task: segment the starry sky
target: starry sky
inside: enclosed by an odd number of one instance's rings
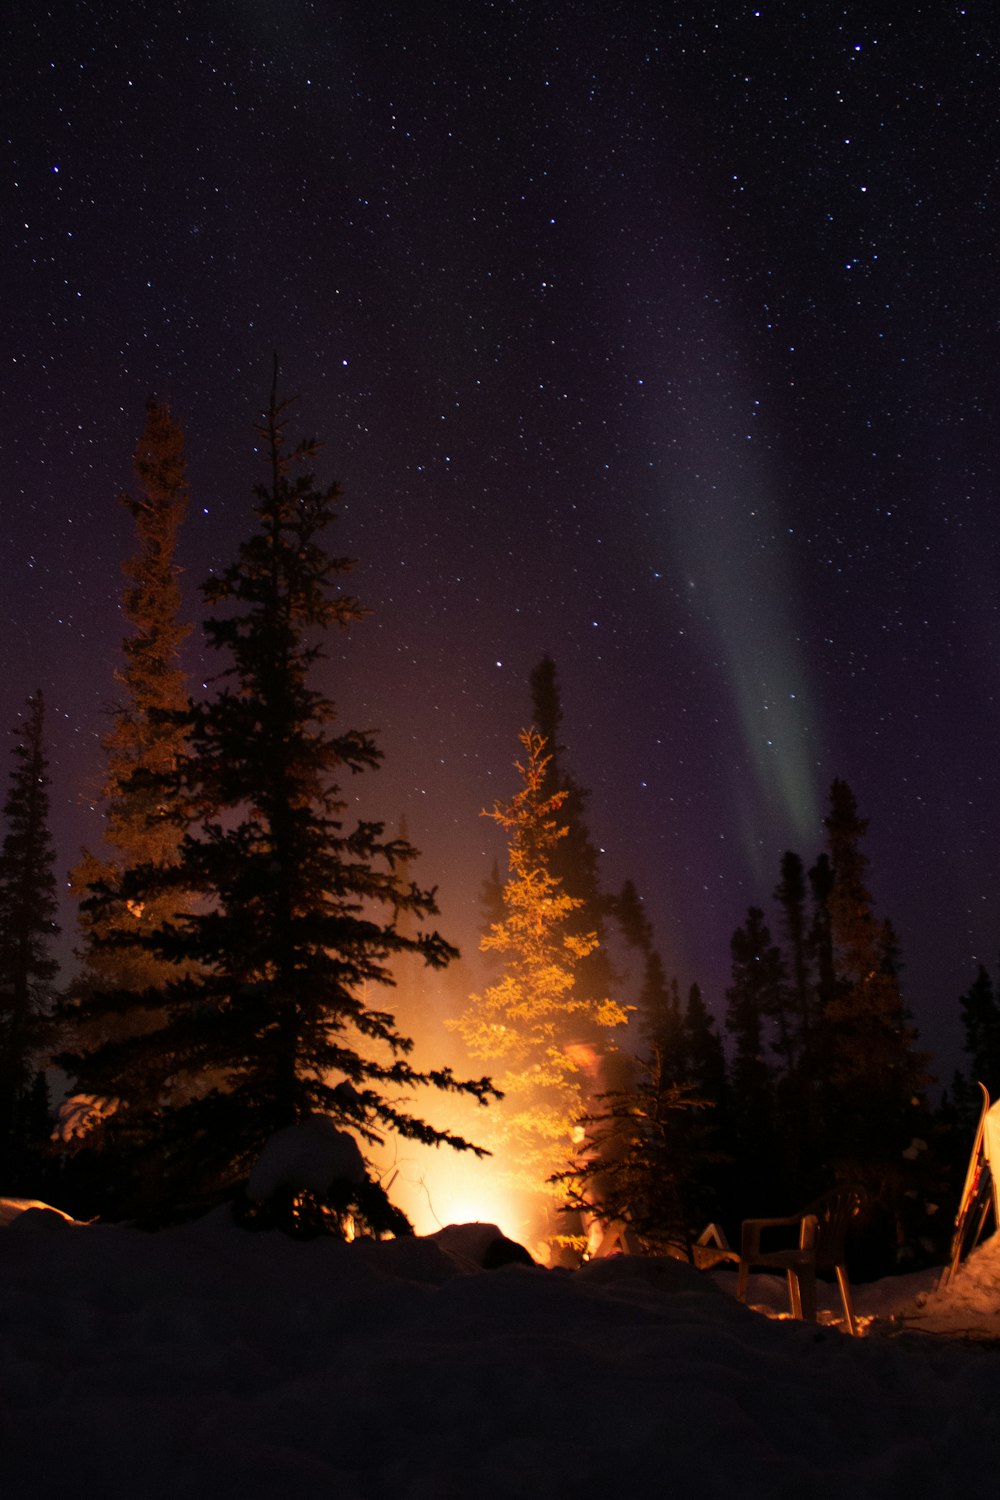
[[[1000,952],[1000,806],[996,795],[1000,634],[997,24],[990,4],[564,0],[362,5],[321,0],[77,1],[9,5],[0,26],[3,131],[0,400],[3,577],[0,711],[10,725],[39,684],[48,697],[53,816],[61,873],[100,832],[91,798],[122,639],[120,564],[131,548],[130,519],[119,504],[149,393],[168,399],[186,434],[192,503],[181,541],[188,618],[200,618],[199,584],[248,534],[258,465],[253,428],[277,352],[299,430],[324,439],[317,472],[346,491],[333,549],[359,559],[350,584],[373,614],[332,646],[322,679],[350,724],[378,729],[385,769],[349,789],[364,812],[407,821],[425,883],[439,885],[444,933],[474,952],[480,884],[503,847],[479,810],[514,791],[518,731],[530,716],[528,672],[548,652],[560,670],[567,764],[585,786],[608,889],[636,881],[670,972],[700,982],[721,1017],[732,933],[751,903],[768,907],[784,849],[815,859],[831,779],[846,778],[870,822],[871,889],[902,940],[905,996],[945,1082],[959,1057],[958,995]],[[188,662],[197,685],[209,669],[195,637]]]

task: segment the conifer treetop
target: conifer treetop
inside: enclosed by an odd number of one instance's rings
[[[255,528],[227,568],[209,579],[202,590],[214,612],[204,625],[209,647],[224,658],[215,696],[189,704],[186,749],[173,770],[143,779],[181,833],[176,867],[143,866],[126,872],[119,895],[137,904],[180,890],[195,899],[141,940],[172,972],[143,1003],[165,1007],[168,1023],[153,1036],[136,1036],[94,1058],[88,1092],[120,1098],[119,1129],[142,1116],[155,1126],[160,1112],[172,1172],[184,1171],[182,1191],[201,1206],[231,1192],[272,1133],[316,1114],[327,1114],[373,1142],[387,1129],[409,1138],[483,1152],[464,1138],[415,1117],[410,1108],[414,1090],[424,1084],[485,1100],[495,1093],[488,1079],[461,1081],[446,1068],[418,1072],[407,1060],[412,1046],[379,996],[392,994],[394,959],[411,952],[435,968],[447,964],[456,952],[427,921],[437,912],[434,891],[418,888],[406,871],[416,852],[405,839],[387,836],[382,822],[350,819],[342,775],[377,767],[382,755],[370,733],[341,727],[335,702],[311,684],[311,669],[324,655],[324,631],[353,624],[364,612],[338,585],[351,563],[326,551],[322,533],[334,519],[338,485],[318,485],[308,467],[317,445],[286,442],[287,407],[272,385],[271,402],[259,429],[269,481],[254,487]],[[143,1079],[143,1097],[130,1098],[135,1078]]]

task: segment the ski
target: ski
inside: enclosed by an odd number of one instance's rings
[[[948,1284],[964,1258],[974,1250],[980,1239],[990,1208],[996,1209],[996,1195],[986,1139],[986,1126],[991,1107],[990,1096],[985,1086],[980,1082],[983,1101],[975,1139],[956,1216],[949,1261],[944,1268],[938,1283],[939,1290]]]

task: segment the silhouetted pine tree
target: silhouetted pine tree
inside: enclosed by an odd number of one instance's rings
[[[359,620],[362,610],[338,583],[350,563],[329,554],[320,538],[335,516],[336,484],[320,490],[305,469],[316,446],[285,447],[285,409],[273,393],[260,434],[269,480],[255,489],[258,530],[239,548],[236,560],[204,586],[205,598],[219,611],[204,625],[209,646],[229,659],[217,698],[191,705],[183,720],[188,747],[173,771],[138,777],[184,830],[176,864],[126,871],[118,888],[93,898],[94,920],[118,897],[138,904],[175,891],[198,893],[200,905],[164,923],[141,941],[175,973],[149,1000],[168,1011],[168,1023],[152,1037],[134,1036],[88,1054],[85,1088],[118,1098],[121,1117],[149,1114],[150,1094],[131,1090],[134,1071],[158,1069],[167,1095],[149,1125],[162,1144],[164,1211],[173,1216],[202,1209],[233,1194],[270,1135],[312,1114],[325,1114],[372,1142],[384,1128],[418,1140],[468,1149],[468,1142],[404,1112],[394,1100],[422,1083],[486,1098],[489,1082],[459,1082],[448,1069],[419,1074],[405,1061],[411,1042],[398,1032],[391,1013],[370,1003],[399,953],[417,952],[433,967],[447,964],[455,950],[422,924],[436,911],[433,893],[401,880],[400,871],[416,854],[404,840],[385,838],[382,824],[367,821],[345,827],[346,803],[337,778],[377,767],[382,756],[367,732],[334,730],[335,704],[309,684],[313,667],[323,658],[323,631]],[[175,1077],[199,1084],[178,1102],[168,1095]],[[396,917],[412,912],[419,931],[405,936]]]
[[[656,948],[651,948],[645,958],[643,980],[638,999],[641,1039],[644,1052],[656,1054],[660,1060],[658,1066],[662,1075],[678,1082],[684,1081],[683,1064],[683,1019],[676,977],[668,981],[662,959]]]
[[[677,1052],[681,1019],[677,980],[668,981],[662,958],[655,948],[653,929],[634,883],[627,879],[618,894],[607,899],[607,908],[628,948],[637,952],[641,959],[641,985],[635,995],[639,1038],[635,1045],[651,1058],[655,1047],[664,1060],[663,1067],[674,1076],[679,1065]]]
[[[959,1000],[964,1050],[968,1063],[968,1068],[954,1070],[950,1091],[945,1091],[938,1114],[937,1121],[946,1140],[946,1148],[952,1164],[954,1181],[952,1196],[959,1192],[970,1148],[982,1109],[982,1094],[978,1084],[984,1084],[992,1101],[1000,1096],[1000,1002],[994,982],[986,967],[980,964],[973,982]]]
[[[723,1042],[714,1018],[707,1008],[700,985],[691,983],[681,1021],[676,1077],[701,1104],[685,1121],[685,1137],[697,1163],[691,1181],[690,1205],[698,1210],[699,1230],[710,1220],[726,1219],[730,1231],[736,1236],[740,1225],[727,1212],[732,1193],[733,1164],[735,1155],[734,1129],[731,1117],[731,1097]]]
[[[720,1106],[728,1104],[729,1088],[724,1046],[714,1019],[706,1006],[700,986],[694,982],[690,987],[682,1025],[682,1077],[692,1084],[697,1094]]]
[[[793,851],[786,851],[782,859],[780,879],[773,896],[779,906],[782,930],[785,942],[784,973],[776,1018],[778,1022],[777,1051],[787,1073],[796,1073],[808,1049],[815,1024],[815,992],[811,982],[809,955],[809,919],[806,905],[807,883],[802,861]]]
[[[563,794],[560,810],[560,820],[566,832],[552,858],[553,873],[561,881],[563,889],[577,901],[579,917],[574,925],[602,935],[605,902],[601,891],[598,870],[598,853],[586,825],[586,808],[589,794],[574,778],[564,763],[565,749],[560,740],[563,714],[557,670],[554,662],[546,655],[532,672],[530,679],[533,721],[545,742],[547,750],[544,788],[546,795]]]
[[[0,852],[0,1185],[8,1193],[37,1191],[43,1174],[41,1155],[48,1138],[47,1097],[40,1069],[50,1037],[50,1018],[54,1000],[53,982],[59,969],[50,947],[58,931],[53,847],[49,827],[49,778],[44,736],[44,698],[40,690],[29,698],[22,722],[14,728],[14,764],[4,807],[5,832]]]
[[[891,927],[876,918],[868,885],[868,860],[861,845],[869,824],[859,815],[854,794],[845,782],[836,779],[831,787],[829,816],[825,819],[832,883],[827,903],[835,968],[835,989],[824,1010],[824,1055],[834,1092],[834,1106],[827,1121],[831,1163],[838,1179],[857,1182],[896,1215],[898,1233],[902,1236],[903,1194],[913,1190],[917,1167],[903,1155],[916,1138],[923,1139],[927,1130],[922,1094],[927,1083],[926,1058],[915,1050],[916,1034],[908,1021],[899,986],[897,945]]]
[[[559,817],[566,834],[552,853],[552,870],[564,890],[577,904],[569,919],[569,930],[581,934],[595,933],[598,942],[576,967],[573,992],[581,998],[598,999],[616,990],[616,978],[607,946],[606,919],[609,902],[600,884],[599,855],[587,825],[588,790],[582,787],[564,763],[565,749],[560,739],[563,714],[557,669],[552,659],[545,655],[530,675],[533,722],[546,743],[547,755],[544,790],[547,795],[563,794]]]
[[[983,1082],[993,1099],[1000,1097],[1000,1002],[992,979],[985,967],[980,965],[974,982],[960,1000],[961,1015],[964,1037],[964,1049],[969,1060],[969,1072],[972,1082]]]
[[[628,945],[643,953],[648,953],[653,945],[653,930],[634,882],[630,879],[625,881],[619,893],[608,900],[607,905]]]
[[[713,1201],[707,1177],[715,1160],[700,1117],[712,1107],[688,1085],[676,1081],[667,1073],[660,1048],[655,1043],[650,1056],[631,1084],[602,1094],[580,1121],[587,1144],[572,1166],[555,1177],[566,1195],[565,1209],[582,1214],[593,1247],[614,1223],[625,1224],[642,1250],[656,1255],[687,1248],[709,1216]]]
[[[813,968],[815,992],[815,1004],[817,1015],[821,1015],[836,993],[837,985],[831,924],[830,901],[833,887],[834,875],[829,856],[822,852],[807,873],[812,900],[812,915],[807,942],[807,948]]]
[[[813,1197],[830,1184],[817,1168],[817,1160],[825,1161],[825,1144],[819,1144],[824,1132],[824,1105],[827,1085],[821,1050],[819,971],[825,973],[827,989],[832,989],[833,965],[825,894],[819,898],[798,854],[787,850],[781,861],[779,882],[773,892],[785,945],[780,955],[781,972],[777,980],[769,1013],[773,1024],[772,1049],[778,1062],[773,1072],[775,1130],[780,1177],[789,1207]],[[823,868],[813,874],[821,891],[825,890]],[[812,907],[807,899],[813,891]]]
[[[732,984],[727,990],[726,1028],[734,1042],[731,1070],[730,1121],[738,1187],[744,1197],[743,1210],[753,1212],[749,1204],[766,1202],[770,1208],[781,1201],[784,1184],[779,1182],[783,1167],[779,1161],[774,1076],[768,1060],[770,1031],[786,974],[779,949],[773,944],[762,910],[750,907],[743,927],[736,930],[731,938]]]

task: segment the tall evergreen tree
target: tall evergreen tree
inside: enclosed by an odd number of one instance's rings
[[[642,900],[633,881],[628,878],[616,896],[609,898],[607,904],[627,944],[645,955],[653,948],[653,927],[644,909]]]
[[[824,1010],[825,1054],[837,1104],[827,1123],[833,1164],[839,1178],[856,1180],[900,1215],[908,1174],[903,1154],[917,1134],[924,1134],[921,1094],[926,1085],[925,1058],[915,1050],[916,1034],[908,1022],[898,981],[898,956],[892,928],[875,917],[868,881],[868,860],[861,846],[869,824],[860,817],[854,795],[847,783],[836,779],[831,786],[830,810],[825,822],[832,881],[828,902],[836,987]]]
[[[974,980],[959,1000],[964,1052],[967,1060],[967,1068],[955,1068],[950,1089],[944,1095],[934,1120],[951,1168],[951,1197],[959,1192],[967,1164],[970,1140],[974,1138],[982,1110],[981,1084],[985,1086],[992,1101],[1000,1096],[1000,1000],[994,980],[984,965],[980,964]]]
[[[523,785],[508,804],[497,804],[488,815],[508,834],[509,875],[503,890],[503,916],[482,939],[482,948],[501,957],[504,966],[499,980],[471,999],[469,1009],[453,1023],[474,1060],[497,1065],[503,1102],[491,1115],[486,1137],[498,1154],[509,1180],[530,1194],[553,1196],[548,1180],[563,1168],[572,1151],[572,1131],[584,1112],[588,1089],[584,1055],[600,1049],[609,1029],[624,1023],[626,1011],[613,1000],[579,997],[574,986],[577,967],[597,946],[597,934],[572,931],[582,900],[567,893],[554,869],[556,852],[567,831],[560,818],[566,791],[550,791],[549,758],[544,737],[534,728],[520,734],[525,760],[516,764]]]
[[[744,925],[734,932],[731,939],[732,983],[727,990],[726,1027],[734,1039],[732,1080],[735,1092],[745,1101],[766,1096],[770,1090],[770,1073],[767,1062],[771,1021],[779,1007],[779,999],[784,977],[784,964],[778,947],[773,942],[761,908],[750,907]]]
[[[961,1015],[964,1037],[964,1049],[969,1060],[971,1081],[984,1083],[992,1098],[1000,1097],[1000,1001],[993,980],[984,966],[980,965],[974,982],[960,1000]]]
[[[829,856],[825,851],[819,855],[815,863],[808,871],[808,879],[812,900],[812,918],[808,933],[807,946],[814,972],[815,1002],[818,1014],[822,1014],[837,992],[837,982],[831,921],[830,900],[833,888],[834,873]]]
[[[547,748],[544,789],[549,797],[561,792],[560,820],[566,834],[552,854],[552,872],[560,881],[564,891],[578,903],[576,927],[596,932],[600,941],[594,953],[599,953],[605,903],[600,887],[598,868],[599,856],[586,824],[586,810],[589,793],[578,783],[564,763],[565,749],[560,741],[563,713],[557,669],[552,659],[545,655],[531,673],[530,682],[533,721]]]
[[[175,864],[126,871],[117,891],[97,890],[92,909],[97,922],[113,899],[140,902],[179,891],[199,893],[198,907],[180,912],[141,939],[156,959],[172,964],[174,977],[154,990],[151,1002],[168,1010],[168,1023],[155,1035],[108,1043],[83,1059],[83,1088],[119,1099],[119,1115],[150,1112],[150,1096],[131,1091],[135,1068],[157,1069],[166,1088],[174,1075],[200,1080],[200,1091],[161,1110],[156,1125],[171,1212],[199,1210],[232,1194],[272,1133],[315,1114],[327,1115],[374,1142],[384,1130],[465,1150],[469,1143],[404,1111],[395,1100],[425,1083],[486,1099],[489,1081],[461,1082],[445,1069],[420,1074],[406,1061],[411,1042],[397,1030],[390,1011],[372,1006],[369,995],[391,982],[392,959],[416,951],[433,967],[448,963],[455,951],[424,922],[436,911],[433,894],[399,876],[416,851],[371,820],[345,827],[346,802],[337,778],[375,768],[382,757],[370,734],[334,728],[336,706],[310,683],[313,668],[324,658],[323,631],[358,621],[363,611],[338,583],[350,564],[325,550],[321,537],[334,518],[339,486],[318,487],[308,467],[316,445],[286,446],[286,407],[273,392],[260,435],[269,478],[255,488],[257,528],[228,567],[204,585],[205,600],[218,611],[204,625],[209,647],[228,659],[219,693],[177,717],[188,742],[175,770],[135,776],[135,786],[148,787],[184,831]],[[411,937],[402,930],[399,914],[411,912],[419,929]]]
[[[679,1082],[684,1081],[682,1032],[683,1022],[677,978],[668,981],[661,955],[652,947],[645,958],[643,981],[638,1000],[641,1033],[645,1050],[652,1052],[659,1058],[658,1068],[663,1077]]]
[[[827,902],[831,881],[827,881],[828,862],[825,855],[808,877],[799,854],[787,850],[781,861],[779,881],[774,891],[784,941],[782,980],[776,992],[775,1020],[777,1024],[775,1047],[779,1065],[775,1085],[778,1146],[789,1203],[807,1201],[829,1186],[825,1124],[830,1106],[830,1081],[824,1059],[821,1019],[823,997],[832,995],[834,981],[833,958]]]
[[[641,1075],[599,1096],[581,1122],[586,1143],[571,1167],[557,1175],[566,1196],[566,1209],[582,1214],[592,1249],[612,1224],[623,1223],[646,1253],[675,1253],[688,1248],[712,1201],[705,1169],[716,1162],[701,1119],[709,1102],[698,1097],[691,1087],[670,1078],[661,1050],[656,1044]]]
[[[677,978],[667,981],[660,954],[650,945],[639,1004],[643,1022],[642,1055],[630,1078],[599,1097],[597,1110],[586,1119],[588,1150],[573,1172],[565,1175],[572,1189],[570,1207],[596,1203],[600,1221],[625,1220],[642,1246],[655,1253],[690,1243],[694,1233],[718,1213],[719,1191],[730,1155],[720,1149],[730,1124],[723,1045],[697,985],[691,985],[686,1009],[682,1009]]]
[[[606,918],[610,901],[601,888],[598,851],[587,826],[588,791],[577,781],[565,763],[565,749],[560,739],[563,714],[557,667],[550,657],[545,655],[530,675],[533,722],[547,745],[544,790],[549,797],[561,793],[560,820],[566,834],[552,852],[552,872],[561,883],[562,891],[577,903],[568,919],[569,930],[580,935],[595,933],[598,942],[576,967],[573,991],[581,998],[599,999],[617,986],[607,943]]]
[[[815,1021],[815,997],[811,979],[809,956],[809,922],[806,905],[807,881],[801,858],[793,851],[786,851],[781,862],[780,880],[773,894],[779,905],[783,932],[786,945],[785,973],[776,1013],[779,1034],[778,1051],[787,1072],[795,1073],[809,1049]]]
[[[82,896],[98,884],[113,892],[125,871],[145,866],[166,867],[176,864],[182,829],[177,819],[164,816],[158,780],[174,771],[186,745],[185,711],[189,696],[180,653],[191,627],[181,621],[180,570],[175,561],[177,538],[189,503],[183,435],[167,404],[149,398],[143,430],[132,458],[136,493],[119,497],[134,522],[136,550],[122,567],[126,582],[122,604],[128,631],[122,643],[124,665],[115,673],[122,695],[102,746],[105,758],[101,795],[104,813],[104,849],[85,852],[71,876],[71,885]],[[70,990],[63,1020],[67,1046],[74,1050],[154,1026],[157,1018],[135,1000],[173,972],[141,939],[175,912],[176,893],[164,897],[149,891],[142,903],[109,896],[99,907],[81,911],[82,964]]]
[[[3,811],[6,829],[0,852],[0,1180],[7,1192],[30,1188],[40,1172],[37,1156],[43,1137],[45,1112],[38,1104],[45,1091],[39,1069],[49,1037],[49,1020],[53,1004],[53,982],[59,969],[50,947],[58,932],[54,865],[55,855],[49,827],[49,777],[44,735],[44,698],[40,690],[30,697],[21,723],[15,727],[14,764]]]
[[[697,1094],[719,1106],[727,1103],[729,1090],[724,1048],[716,1023],[705,1002],[701,988],[696,982],[690,986],[682,1026],[682,1055],[681,1076],[692,1084]]]
[[[607,898],[605,905],[628,949],[638,954],[641,961],[641,978],[636,1007],[642,1046],[648,1052],[655,1040],[665,1058],[676,1052],[676,1039],[680,1021],[680,1010],[676,978],[669,984],[661,956],[655,948],[653,928],[634,883],[627,879],[618,893]],[[668,1041],[668,1033],[673,1033],[674,1043]]]
[[[744,926],[736,930],[731,938],[732,984],[727,990],[726,1027],[734,1041],[731,1080],[730,1120],[733,1130],[732,1150],[736,1161],[738,1186],[744,1195],[744,1210],[754,1201],[762,1202],[764,1190],[780,1199],[782,1187],[777,1184],[777,1141],[774,1079],[768,1060],[770,1028],[784,980],[784,968],[779,949],[773,943],[761,909],[750,907]]]

